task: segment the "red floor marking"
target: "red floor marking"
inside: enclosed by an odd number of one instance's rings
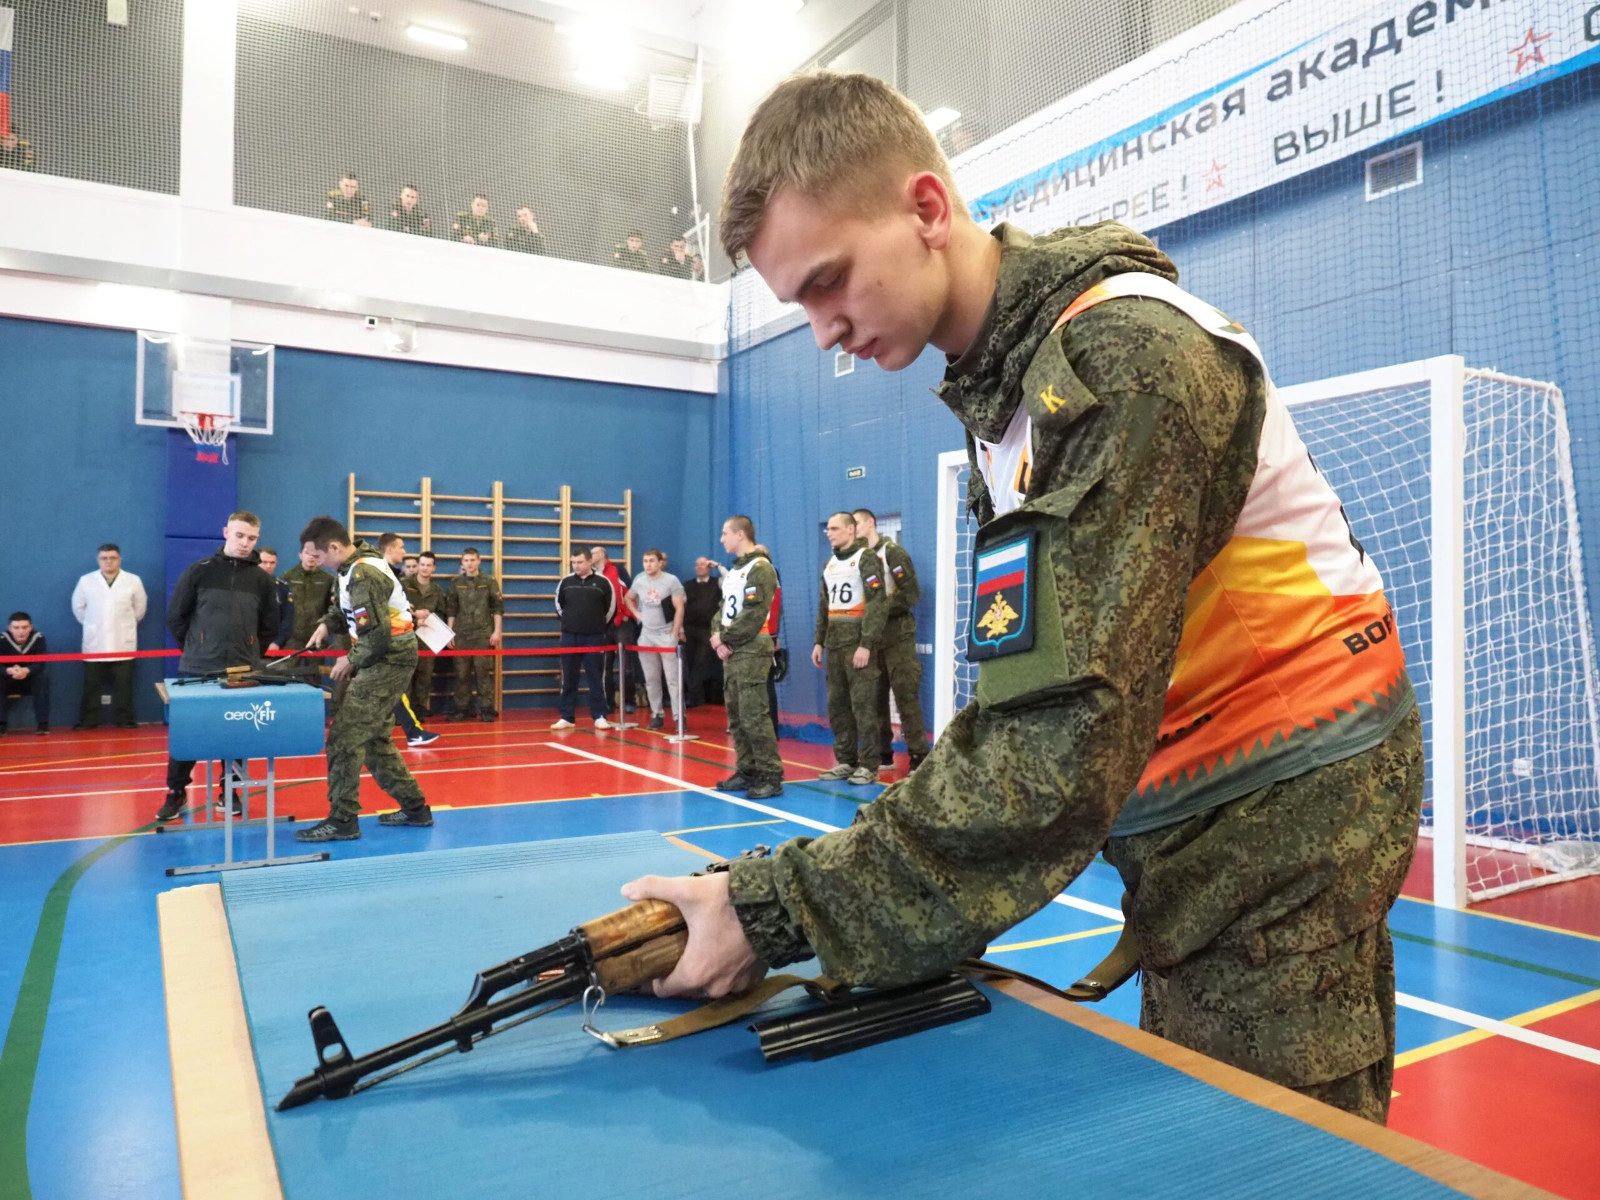
[[[1600,1137],[1595,1136],[1595,1113],[1600,1110],[1600,1071],[1580,1061],[1497,1036],[1399,1069],[1389,1124],[1398,1131],[1566,1197],[1600,1200]],[[1564,1018],[1554,1018],[1535,1027],[1558,1036],[1555,1026]]]
[[[1473,911],[1509,917],[1555,928],[1600,937],[1600,875],[1584,878],[1515,893],[1470,906]],[[1422,839],[1402,890],[1404,895],[1426,900],[1432,899],[1432,843],[1430,839]]]

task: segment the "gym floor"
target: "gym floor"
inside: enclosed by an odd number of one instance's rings
[[[166,868],[221,860],[221,825],[156,834],[150,822],[164,789],[165,729],[154,726],[131,731],[0,738],[0,1008],[10,1016],[0,1066],[0,1195],[45,1200],[176,1197],[180,1195],[155,897],[169,888],[216,877],[168,878]],[[1393,915],[1400,997],[1393,1128],[1565,1197],[1600,1196],[1600,880],[1590,879],[1516,895],[1460,913],[1431,905],[1426,841]],[[783,795],[763,805],[713,790],[733,760],[720,708],[700,708],[690,713],[694,741],[679,744],[646,730],[549,732],[550,713],[515,712],[497,724],[442,724],[434,747],[405,752],[437,815],[433,829],[386,828],[364,819],[362,840],[331,846],[334,857],[371,856],[635,830],[658,830],[683,850],[685,871],[738,850],[844,825],[882,789],[813,781],[832,758],[825,747],[786,740],[782,747],[790,780]],[[1120,883],[1113,869],[1098,861],[1056,902],[996,940],[988,955],[1060,986],[1073,981],[1108,950],[1120,924]],[[312,821],[326,814],[322,759],[279,762],[279,810]],[[1137,984],[1129,984],[1100,1007],[1114,1018],[1137,1023]],[[235,832],[237,859],[264,854],[266,834],[258,827]],[[394,807],[365,779],[361,798],[368,814]],[[529,928],[529,949],[566,931]],[[301,851],[280,826],[278,854]],[[426,913],[395,913],[395,921],[427,920]]]

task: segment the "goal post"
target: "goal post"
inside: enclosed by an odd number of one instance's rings
[[[1600,871],[1600,710],[1564,403],[1555,385],[1467,367],[1459,356],[1443,356],[1279,390],[1313,458],[1341,497],[1353,530],[1382,573],[1423,715],[1428,770],[1423,833],[1432,837],[1434,900],[1454,906]],[[971,700],[977,675],[963,654],[970,613],[970,558],[975,525],[965,511],[967,456],[956,452],[939,455],[939,539],[935,729]]]

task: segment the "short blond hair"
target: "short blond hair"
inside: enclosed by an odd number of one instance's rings
[[[947,159],[919,110],[903,95],[879,79],[866,74],[816,71],[784,79],[760,104],[748,122],[725,179],[722,198],[720,238],[730,258],[736,261],[756,237],[768,205],[778,190],[789,187],[812,199],[836,201],[868,213],[883,203],[894,171],[935,173],[946,186],[956,207],[964,211]]]

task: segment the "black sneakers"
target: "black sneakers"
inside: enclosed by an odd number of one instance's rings
[[[166,823],[177,819],[183,812],[185,798],[183,794],[173,795],[169,794],[156,815],[155,819],[156,823]]]
[[[340,821],[329,818],[312,827],[295,832],[295,837],[298,841],[316,843],[359,839],[362,835],[357,820]]]
[[[664,727],[664,714],[660,713],[655,713],[652,717],[648,727],[651,730],[662,730]]]
[[[377,818],[380,824],[387,826],[431,827],[434,823],[430,808],[425,804],[417,808],[409,810],[403,809],[382,814]]]
[[[764,780],[747,789],[746,795],[749,799],[756,800],[771,798],[782,794],[783,786],[781,778],[774,780]]]
[[[744,791],[755,785],[741,774],[735,774],[715,784],[717,790],[728,791]]]

